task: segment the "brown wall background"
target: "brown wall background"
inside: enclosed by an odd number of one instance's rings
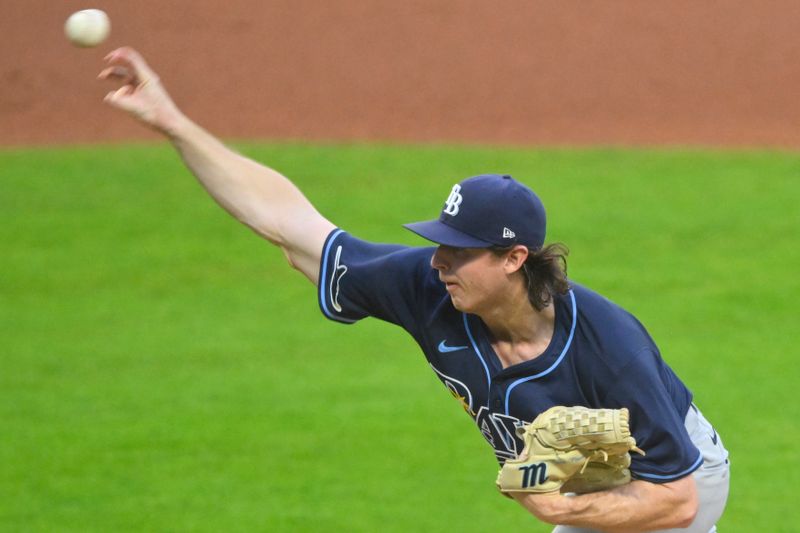
[[[228,138],[442,141],[522,144],[554,144],[800,146],[800,3],[796,0],[661,1],[635,0],[486,1],[278,0],[145,0],[109,1],[1,0],[0,33],[5,37],[0,54],[0,143],[15,145],[109,141],[155,138],[148,131],[100,103],[110,85],[94,80],[106,51],[127,43],[141,50],[164,81],[180,106],[209,130]],[[63,22],[73,10],[100,7],[112,18],[112,37],[97,49],[74,49],[63,37]]]

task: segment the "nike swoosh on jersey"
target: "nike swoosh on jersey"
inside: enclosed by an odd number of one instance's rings
[[[445,340],[440,342],[437,348],[440,353],[447,353],[461,350],[469,348],[466,346],[447,346]]]
[[[718,436],[716,430],[712,428],[713,433],[710,437],[714,445],[716,445],[718,442]]]

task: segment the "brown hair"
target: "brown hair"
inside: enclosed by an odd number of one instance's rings
[[[536,310],[540,311],[552,302],[553,298],[557,295],[566,294],[569,288],[569,284],[567,276],[567,262],[566,257],[569,253],[568,247],[561,243],[553,243],[538,249],[529,249],[529,254],[521,270],[526,280],[529,301]],[[491,248],[496,254],[501,255],[512,249],[509,247]]]

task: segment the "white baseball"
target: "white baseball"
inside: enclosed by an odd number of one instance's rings
[[[92,47],[97,45],[104,41],[108,36],[110,32],[110,20],[104,11],[97,9],[88,9],[74,12],[67,20],[64,27],[67,38],[75,45],[81,47]]]

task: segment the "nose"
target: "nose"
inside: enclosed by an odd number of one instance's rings
[[[446,251],[445,251],[443,246],[439,246],[434,252],[432,256],[430,261],[431,267],[439,271],[443,271],[447,268],[448,264]]]
[[[431,257],[431,267],[440,272],[445,272],[453,266],[453,248],[440,244]]]

